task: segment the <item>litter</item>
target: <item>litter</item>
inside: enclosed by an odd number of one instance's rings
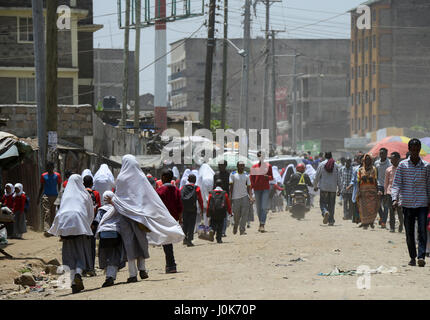
[[[293,262],[306,261],[306,260],[300,257],[296,259],[291,259],[290,262]]]
[[[341,250],[339,249],[335,249],[334,252],[341,252]]]
[[[375,269],[365,268],[360,268],[357,270],[348,270],[344,271],[336,267],[329,273],[318,273],[319,276],[332,276],[351,275],[372,274],[381,274],[396,273],[398,268],[394,267],[388,268],[382,265]]]
[[[293,266],[293,264],[275,264],[276,267],[282,267]]]

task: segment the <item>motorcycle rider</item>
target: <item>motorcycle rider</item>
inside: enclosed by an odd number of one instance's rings
[[[290,178],[288,182],[288,188],[290,192],[289,197],[291,197],[291,194],[298,190],[304,191],[307,195],[307,206],[310,206],[310,198],[308,186],[313,188],[313,185],[309,176],[305,173],[306,169],[305,164],[301,163],[296,166],[296,173],[293,174]]]

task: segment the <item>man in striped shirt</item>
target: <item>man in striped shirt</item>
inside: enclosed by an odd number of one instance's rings
[[[403,211],[407,245],[411,260],[408,265],[415,266],[417,255],[415,239],[415,220],[418,219],[418,265],[423,268],[425,264],[425,258],[427,237],[426,226],[427,216],[430,199],[430,168],[427,162],[422,161],[419,155],[421,148],[421,142],[417,139],[411,139],[408,144],[408,148],[410,153],[410,157],[399,164],[391,190],[391,194],[394,208],[401,204]]]

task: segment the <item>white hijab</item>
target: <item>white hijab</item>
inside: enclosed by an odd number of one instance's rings
[[[93,179],[94,182],[94,178],[90,169],[85,169],[82,173],[81,175],[82,179],[86,176],[91,176]]]
[[[112,200],[114,206],[118,213],[146,226],[151,232],[146,233],[149,244],[156,245],[161,245],[174,243],[182,241],[185,236],[180,226],[173,218],[157,193],[149,182],[147,178],[140,168],[138,163],[133,155],[125,155],[122,160],[122,167],[116,181],[116,193]]]
[[[188,176],[192,173],[190,169],[186,169],[183,174],[181,179],[179,188],[181,189],[184,186],[188,183]]]
[[[205,208],[206,208],[209,195],[209,192],[213,190],[214,182],[214,177],[215,173],[211,167],[207,164],[205,162],[200,168],[198,173],[198,177],[196,185],[200,187],[202,195]]]
[[[23,194],[23,185],[21,183],[17,183],[13,188],[14,189],[18,188],[20,191],[18,193],[14,192],[13,197],[20,196]]]
[[[110,191],[114,188],[115,184],[115,180],[113,175],[109,168],[106,164],[102,164],[99,169],[94,176],[94,189],[100,193],[102,196],[106,191]],[[102,200],[102,204],[106,204],[103,198]]]
[[[286,182],[285,179],[287,173],[289,168],[292,167],[293,169],[293,173],[296,173],[296,170],[294,165],[292,164],[291,164],[287,166],[285,171],[282,177],[282,183],[285,183]]]
[[[282,181],[283,181],[278,168],[277,166],[273,166],[272,169],[273,178],[274,183],[282,183]]]
[[[306,169],[305,173],[310,177],[312,183],[313,183],[316,173],[316,172],[312,165],[308,164],[307,166],[306,164]]]
[[[13,194],[14,192],[14,185],[10,183],[8,183],[5,185],[5,189],[4,192],[5,196],[9,196]],[[9,193],[7,193],[6,188],[8,185],[11,189],[11,192]]]
[[[176,179],[175,180],[180,178],[180,173],[177,167],[175,165],[172,169],[172,171],[175,178],[176,176]]]
[[[100,220],[96,234],[97,239],[98,238],[100,232],[109,231],[113,231],[120,232],[120,215],[112,205],[108,204],[105,205],[98,209],[100,210],[104,210],[105,212],[101,220]],[[111,191],[106,191],[103,195],[103,200],[107,197],[111,198],[111,200],[114,196],[114,193]]]
[[[60,208],[55,217],[53,224],[48,232],[56,236],[85,235],[93,235],[93,233],[90,226],[94,218],[94,206],[90,194],[85,189],[82,177],[74,173],[69,179],[61,200]]]
[[[190,171],[196,176],[196,182],[198,180],[199,174],[199,170],[193,169],[195,170]]]

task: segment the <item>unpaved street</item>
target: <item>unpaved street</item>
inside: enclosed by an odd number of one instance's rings
[[[62,291],[22,294],[7,297],[12,299],[204,299],[424,299],[428,297],[430,266],[422,268],[406,266],[409,259],[406,246],[404,233],[391,233],[378,227],[373,230],[363,230],[350,222],[342,220],[342,212],[339,205],[336,209],[336,223],[334,227],[324,226],[319,212],[316,207],[301,221],[294,220],[288,213],[270,213],[267,224],[267,233],[262,234],[257,232],[258,224],[255,220],[245,236],[233,235],[230,226],[223,244],[211,243],[199,239],[195,240],[196,247],[187,248],[180,243],[174,245],[175,255],[179,272],[175,274],[164,274],[164,254],[162,248],[150,248],[151,257],[147,262],[150,278],[133,284],[125,284],[128,275],[127,268],[121,270],[115,286],[108,288],[100,288],[104,280],[102,272],[98,269],[98,277],[84,279],[85,291],[72,296],[70,288]],[[0,266],[9,272],[2,272],[1,288],[13,287],[13,268],[17,269],[26,261],[37,265],[37,260],[27,258],[32,257],[50,259],[56,257],[61,263],[61,243],[54,237],[46,239],[40,234],[28,233],[23,241],[12,240],[12,245],[8,247],[8,251],[15,256],[22,250],[21,260],[11,260],[0,259]],[[322,276],[318,273],[329,273],[336,266],[342,270],[354,270],[361,265],[367,265],[372,269],[382,266],[398,268],[396,273],[370,275],[370,290],[358,289],[356,283],[359,275]]]

